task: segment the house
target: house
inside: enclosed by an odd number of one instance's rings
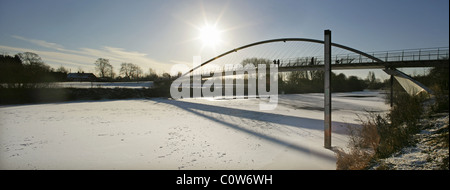
[[[92,82],[97,80],[97,77],[92,73],[70,73],[68,74],[67,75],[67,80],[70,81],[85,81]]]

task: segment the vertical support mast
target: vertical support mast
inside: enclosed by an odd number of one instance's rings
[[[393,105],[393,101],[394,97],[393,86],[394,76],[392,75],[390,75],[390,106],[392,109]]]
[[[324,88],[324,110],[325,114],[324,121],[324,147],[328,149],[331,149],[331,31],[329,30],[325,30],[324,33]]]

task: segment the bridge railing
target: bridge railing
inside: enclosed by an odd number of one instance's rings
[[[401,50],[383,51],[368,53],[367,54],[371,55],[385,62],[406,62],[415,61],[438,60],[449,60],[449,47],[441,47],[439,48],[433,48],[413,49]],[[279,61],[279,67],[296,67],[318,65],[323,65],[324,61],[323,56],[310,56],[306,57],[298,57],[282,59],[275,59],[274,61]],[[375,63],[376,61],[372,59],[362,55],[353,53],[347,54],[337,54],[332,56],[332,64],[347,64],[370,63]],[[232,65],[227,65],[220,68],[206,68],[201,73],[205,75],[214,71],[216,72],[231,71],[239,70],[236,64],[230,64]],[[239,65],[240,63],[236,63]]]
[[[376,52],[370,54],[386,62],[393,62],[414,61],[435,60],[449,59],[449,49],[448,47],[444,47],[442,48],[434,48],[420,49],[398,50],[394,51]]]
[[[398,50],[377,52],[367,53],[385,62],[400,62],[415,61],[436,60],[440,60],[449,59],[449,47],[443,47],[441,48],[413,49],[403,50]],[[311,56],[309,57],[293,58],[285,59],[280,61],[280,67],[306,66],[309,65],[323,65],[323,56]],[[376,62],[376,61],[363,55],[351,53],[352,54],[341,54],[333,55],[332,60],[332,64],[348,64],[367,63]]]

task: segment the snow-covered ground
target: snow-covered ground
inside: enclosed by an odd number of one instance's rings
[[[404,148],[400,151],[388,158],[379,160],[377,164],[369,169],[378,169],[383,166],[385,169],[404,170],[437,170],[445,168],[441,165],[446,161],[443,159],[447,158],[447,164],[449,155],[448,142],[445,146],[445,138],[441,137],[444,135],[448,136],[449,118],[448,113],[446,116],[442,116],[435,119],[422,119],[422,125],[426,127],[413,137],[418,142],[413,145]],[[441,132],[446,130],[448,132]]]
[[[7,106],[0,106],[0,169],[335,169],[336,163],[335,153],[323,147],[323,94],[294,94],[292,95],[280,95],[277,109],[270,111],[259,111],[259,100],[235,100],[192,99],[176,100],[159,98],[149,99],[86,101],[46,104]],[[347,143],[346,125],[358,123],[358,114],[367,114],[367,111],[383,112],[389,109],[380,92],[333,93],[333,127],[332,146],[345,147]]]

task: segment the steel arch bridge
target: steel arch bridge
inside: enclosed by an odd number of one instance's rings
[[[425,91],[430,94],[434,93],[429,88],[402,72],[395,68],[416,67],[443,67],[448,69],[449,65],[449,47],[413,49],[368,53],[337,43],[331,43],[331,47],[336,47],[350,52],[354,54],[339,55],[333,56],[331,60],[332,70],[374,69],[381,69],[386,73],[391,76],[391,85],[395,77],[406,91],[412,95]],[[249,48],[265,44],[281,42],[306,42],[318,44],[325,44],[325,41],[315,39],[303,38],[280,38],[261,41],[245,45],[228,51],[212,58],[191,69],[181,76],[189,75],[196,70],[226,56],[240,51]],[[282,60],[278,64],[278,72],[286,72],[312,70],[324,70],[324,64],[320,64],[320,58],[316,58],[316,64],[308,64],[296,62],[295,60]],[[226,76],[227,67],[221,70]],[[228,68],[229,70],[236,71],[236,68]]]
[[[447,47],[400,50],[381,52],[367,53],[347,46],[336,43],[331,43],[331,46],[343,49],[351,52],[355,54],[336,55],[332,60],[333,70],[364,69],[380,69],[389,68],[391,69],[403,67],[449,67],[449,48]],[[193,68],[181,76],[189,74],[204,66],[228,55],[248,48],[264,44],[280,42],[307,42],[319,44],[324,44],[325,42],[321,40],[305,38],[281,38],[275,39],[261,41],[245,45],[228,51],[210,59]],[[279,72],[287,72],[299,70],[319,70],[323,69],[323,65],[301,65],[290,60],[282,60],[282,62],[279,66]]]
[[[228,51],[212,58],[191,69],[180,77],[192,74],[194,71],[230,54],[252,47],[264,44],[283,42],[307,42],[324,45],[324,64],[312,64],[299,64],[288,62],[277,62],[279,72],[287,72],[301,70],[325,70],[325,83],[324,87],[325,101],[324,106],[325,110],[324,129],[325,134],[324,138],[325,142],[325,148],[331,148],[331,103],[330,76],[329,72],[333,69],[381,69],[391,76],[390,82],[391,84],[391,95],[393,92],[392,87],[394,76],[405,90],[409,87],[413,86],[414,88],[421,89],[419,93],[425,91],[431,94],[432,92],[427,87],[416,81],[404,73],[396,69],[403,67],[444,67],[448,69],[449,65],[449,48],[447,47],[430,49],[432,48],[413,50],[387,51],[384,53],[371,54],[340,44],[331,42],[331,31],[325,30],[325,41],[305,38],[283,38],[261,41],[245,45]],[[333,61],[331,57],[331,47],[335,47],[349,51],[354,55],[339,56],[337,54]],[[221,72],[223,77],[227,73],[224,68]],[[236,71],[234,67],[232,70]],[[391,105],[392,107],[392,98]]]

